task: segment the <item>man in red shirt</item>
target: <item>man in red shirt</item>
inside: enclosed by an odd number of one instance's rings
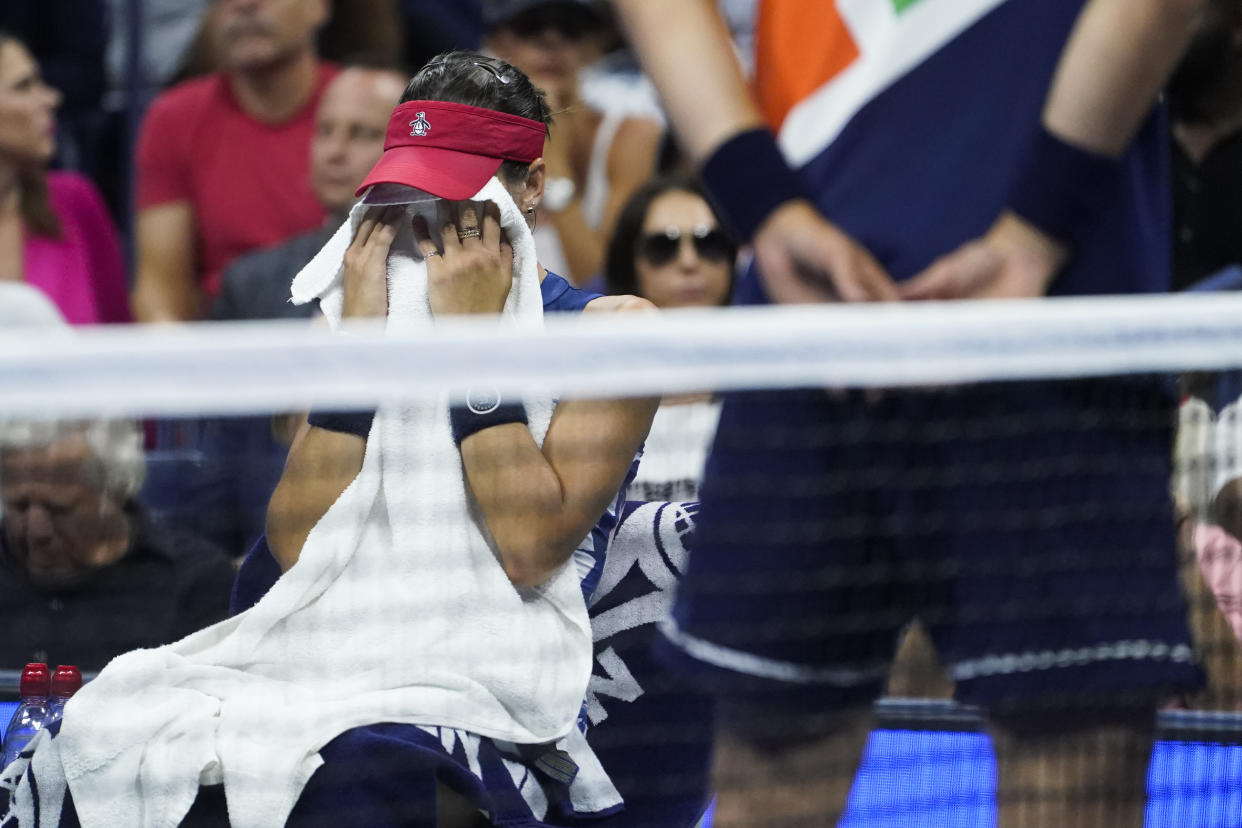
[[[139,141],[137,167],[137,277],[132,299],[135,318],[144,322],[197,320],[218,290],[221,270],[238,255],[319,226],[326,214],[310,188],[308,151],[320,96],[336,69],[317,60],[314,38],[330,13],[327,0],[217,0],[211,24],[215,50],[222,68],[217,73],[176,86],[159,96],[149,108]]]

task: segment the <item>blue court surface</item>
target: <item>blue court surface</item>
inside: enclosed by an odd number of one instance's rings
[[[996,766],[987,735],[981,733],[919,730],[877,730],[871,735],[841,828],[992,828],[995,824]],[[1145,828],[1242,828],[1242,745],[1181,741],[1158,742],[1148,776],[1149,801]],[[0,701],[0,723],[7,723],[17,703]]]
[[[872,734],[840,828],[994,828],[995,822],[996,765],[987,735],[979,733],[891,730],[877,730]],[[1149,800],[1145,828],[1237,828],[1242,825],[1242,745],[1165,741],[1157,744],[1148,776]],[[710,812],[702,827],[711,825]]]
[[[877,730],[871,735],[841,828],[995,828],[996,764],[987,735],[980,733],[918,730]],[[1157,743],[1148,777],[1149,800],[1145,828],[1237,828],[1242,825],[1242,745],[1167,741]],[[710,813],[702,827],[711,825]]]
[[[979,733],[880,730],[872,734],[841,828],[878,828],[918,826],[941,828],[981,828],[995,825],[996,766],[987,735]],[[1165,741],[1157,744],[1148,776],[1149,800],[1145,828],[1235,828],[1242,825],[1242,745]]]

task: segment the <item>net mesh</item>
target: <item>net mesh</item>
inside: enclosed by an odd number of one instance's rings
[[[446,824],[455,798],[561,825],[618,806],[609,796],[582,793],[601,770],[633,825],[732,825],[730,795],[766,803],[773,825],[832,825],[834,800],[846,805],[841,825],[983,825],[1024,815],[1036,826],[1136,799],[1151,826],[1234,825],[1242,807],[1242,424],[1242,300],[1167,296],[914,307],[778,308],[552,319],[538,332],[456,320],[401,336],[363,325],[343,337],[297,323],[44,333],[0,330],[0,465],[7,621],[0,689],[12,701],[25,662],[78,663],[91,677],[119,653],[169,643],[277,597],[285,568],[318,536],[315,556],[349,548],[330,578],[350,578],[352,600],[321,585],[297,609],[306,624],[357,626],[357,636],[389,635],[355,649],[365,665],[338,680],[315,675],[350,662],[268,634],[266,646],[283,649],[279,669],[230,654],[218,660],[232,670],[323,690],[342,714],[309,749],[325,760],[298,798],[289,824]],[[402,686],[460,675],[498,682],[508,666],[541,685],[504,690],[529,708],[512,716],[528,726],[551,704],[586,744],[502,738],[469,693],[474,725],[412,709]],[[478,405],[479,391],[522,400],[537,432],[540,400],[558,400],[543,448],[513,437],[512,422],[452,444],[447,409]],[[549,599],[548,570],[513,565],[548,547],[566,562],[580,606],[531,619],[508,614]],[[496,572],[465,587],[453,561],[428,550],[421,537],[452,545],[468,523],[476,527]],[[369,440],[306,426],[306,411],[357,412],[379,409]],[[500,585],[523,601],[439,602],[415,625],[401,603]],[[473,624],[539,632],[504,650],[469,651]],[[375,451],[375,485],[345,524],[319,527],[359,484]],[[224,794],[204,786],[191,816],[220,817]],[[275,700],[251,728],[295,726]],[[591,519],[557,523],[572,508]],[[86,739],[116,736],[81,725]],[[636,465],[630,432],[645,443]]]

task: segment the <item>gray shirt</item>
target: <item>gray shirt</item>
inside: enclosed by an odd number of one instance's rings
[[[293,237],[277,245],[252,252],[238,258],[224,270],[220,292],[213,304],[211,317],[216,320],[244,320],[310,318],[317,313],[317,303],[296,306],[290,302],[290,287],[294,277],[318,252],[331,236],[331,230],[319,229],[308,233]]]

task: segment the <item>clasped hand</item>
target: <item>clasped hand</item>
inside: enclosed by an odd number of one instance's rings
[[[414,239],[427,265],[428,297],[433,315],[476,314],[496,314],[502,311],[512,283],[513,252],[501,229],[499,209],[494,203],[438,201],[435,232],[421,215],[411,220]],[[343,316],[352,318],[386,316],[388,309],[387,278],[387,259],[401,222],[405,220],[405,207],[395,205],[372,209],[362,221],[344,258],[345,278]]]
[[[766,292],[777,303],[837,302],[1024,298],[1044,295],[1051,280],[1065,261],[1069,251],[1012,213],[1003,213],[985,235],[941,257],[925,270],[898,286],[864,247],[828,221],[807,202],[792,201],[775,211],[760,228],[753,245]]]

